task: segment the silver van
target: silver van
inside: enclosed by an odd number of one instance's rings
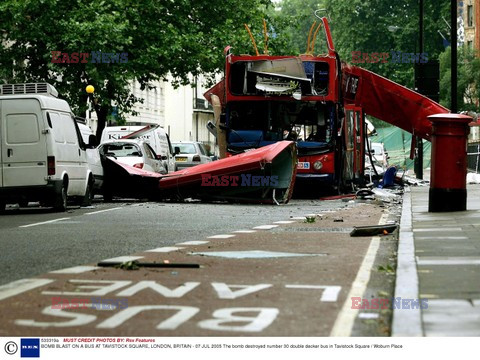
[[[13,203],[26,204],[30,201],[38,201],[45,206],[50,206],[59,211],[66,211],[67,200],[74,200],[83,205],[90,205],[94,177],[87,164],[86,148],[71,110],[67,102],[58,98],[58,93],[52,85],[44,83],[29,83],[25,84],[0,84],[0,211],[4,211],[7,204]]]
[[[102,133],[101,139],[101,143],[113,140],[126,139],[136,139],[145,141],[152,147],[156,155],[159,155],[165,168],[167,173],[172,172],[177,170],[175,159],[175,154],[168,135],[163,128],[158,125],[152,125],[142,126],[117,126],[105,127]]]

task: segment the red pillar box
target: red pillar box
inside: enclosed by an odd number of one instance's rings
[[[469,123],[473,120],[469,115],[450,114],[438,114],[427,117],[433,124],[432,136],[431,173],[429,196],[429,212],[465,211],[467,199],[466,185],[467,163],[467,142],[469,131]]]

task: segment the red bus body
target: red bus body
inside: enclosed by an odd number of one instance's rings
[[[329,186],[340,187],[352,182],[362,182],[365,162],[365,112],[379,119],[392,124],[424,139],[430,140],[431,125],[427,117],[432,114],[449,112],[446,108],[424,96],[369,71],[361,68],[342,63],[334,47],[327,19],[322,19],[328,51],[325,55],[276,56],[262,55],[256,56],[227,54],[224,79],[204,94],[211,103],[213,94],[218,97],[217,102],[221,108],[221,115],[216,116],[217,128],[220,134],[218,144],[226,144],[226,156],[231,156],[286,139],[296,141],[298,152],[296,186],[302,187],[304,183],[318,187]]]
[[[298,56],[273,56],[263,55],[255,56],[245,55],[239,56],[228,54],[226,59],[224,80],[209,91],[206,95],[217,94],[222,105],[222,122],[226,129],[226,155],[231,156],[285,139],[296,141],[298,154],[296,186],[301,187],[305,185],[335,187],[345,182],[363,179],[364,158],[364,120],[362,110],[358,107],[344,108],[342,98],[340,61],[334,50],[328,30],[329,52],[323,56],[304,55]],[[288,89],[289,84],[293,84],[294,90]]]

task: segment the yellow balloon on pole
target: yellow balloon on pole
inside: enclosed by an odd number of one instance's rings
[[[95,89],[94,88],[92,85],[88,85],[86,88],[86,92],[89,94],[93,94]]]

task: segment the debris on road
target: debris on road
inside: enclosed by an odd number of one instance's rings
[[[468,184],[480,184],[480,174],[470,173],[468,173],[467,176],[466,180]]]
[[[384,235],[389,234],[396,230],[399,226],[396,224],[388,224],[384,225],[364,226],[362,226],[354,227],[354,228],[350,234],[350,236],[354,237],[357,236],[367,236]]]
[[[407,176],[405,172],[398,172],[397,174],[396,181],[398,181],[403,184],[413,186],[429,186],[429,181],[425,180],[417,179],[414,177],[408,175]]]
[[[99,262],[96,266],[103,267],[116,267],[127,270],[136,270],[141,267],[156,268],[200,268],[200,264],[186,263],[166,263],[146,262],[131,261],[127,262]]]
[[[308,223],[315,223],[316,219],[316,216],[306,216],[305,222]]]

